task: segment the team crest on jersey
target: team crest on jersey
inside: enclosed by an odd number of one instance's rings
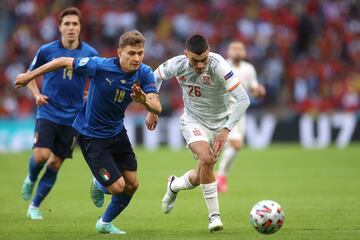
[[[211,85],[211,79],[210,75],[206,74],[205,73],[202,77],[202,80],[203,84],[207,85]]]
[[[123,79],[122,79],[119,81],[123,84],[126,84],[127,82],[127,80]]]
[[[110,178],[111,177],[109,172],[104,168],[102,168],[99,170],[99,174],[103,179],[104,181],[108,181]]]
[[[79,63],[79,66],[83,66],[88,63],[89,59],[89,57],[85,57],[87,58],[82,58]]]
[[[233,71],[231,71],[225,75],[224,78],[226,80],[227,80],[233,76],[234,75]]]
[[[201,131],[198,129],[194,128],[193,130],[193,134],[196,136],[201,136]]]

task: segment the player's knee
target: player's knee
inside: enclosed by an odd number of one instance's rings
[[[239,141],[235,142],[234,143],[233,141],[232,146],[236,151],[239,151],[241,149],[242,145],[243,144]]]
[[[115,182],[108,187],[109,192],[112,194],[120,194],[124,191],[125,187],[125,183],[122,177],[120,178]]]
[[[207,155],[203,155],[200,159],[202,168],[203,167],[213,167],[215,165],[216,161],[215,155],[214,157],[213,154],[205,154]]]
[[[53,159],[55,160],[51,160],[47,162],[47,166],[53,170],[58,171],[60,168],[62,164],[62,161],[59,159]]]
[[[34,158],[35,162],[39,164],[40,163],[44,163],[48,160],[50,156],[50,152],[44,151],[35,151],[34,154]]]
[[[139,182],[137,181],[133,181],[135,182],[128,183],[127,182],[125,187],[128,193],[132,194],[135,193],[139,186]]]

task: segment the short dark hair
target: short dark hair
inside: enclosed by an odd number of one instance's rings
[[[123,48],[129,45],[132,46],[138,46],[136,45],[144,46],[145,42],[145,39],[143,35],[137,30],[132,30],[127,32],[126,32],[120,36],[119,41],[119,48]]]
[[[68,15],[74,15],[78,16],[80,22],[81,24],[82,15],[79,9],[75,7],[70,7],[65,9],[60,13],[59,18],[59,24],[61,25],[63,18]]]
[[[199,55],[205,52],[209,47],[208,41],[205,37],[201,35],[196,34],[191,36],[186,40],[185,45],[186,50],[188,50],[198,55]]]

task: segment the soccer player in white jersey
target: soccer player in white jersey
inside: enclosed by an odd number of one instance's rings
[[[168,180],[167,190],[162,201],[162,209],[164,213],[169,213],[173,208],[179,191],[191,189],[200,185],[208,210],[209,223],[208,228],[211,232],[222,230],[223,226],[220,217],[217,188],[217,184],[215,179],[214,168],[218,156],[226,142],[229,133],[239,120],[246,110],[250,102],[245,90],[241,86],[240,81],[224,58],[217,54],[210,51],[210,47],[206,38],[200,35],[192,35],[186,41],[184,55],[177,56],[170,59],[159,66],[155,71],[156,88],[159,90],[163,80],[170,79],[174,77],[178,80],[183,92],[184,108],[184,112],[180,120],[181,124],[182,133],[195,158],[198,160],[195,167],[180,177],[170,176]],[[148,129],[152,130],[156,127],[158,120],[157,114],[148,114],[146,118],[146,124]],[[236,101],[232,110],[229,107],[229,97],[230,93]]]
[[[244,61],[246,57],[246,51],[245,47],[243,43],[239,41],[234,41],[229,44],[228,51],[228,61],[235,73],[240,77],[242,85],[246,91],[248,93],[255,97],[263,97],[266,93],[264,86],[258,83],[254,66],[248,62]],[[226,145],[221,159],[219,165],[216,175],[216,179],[218,184],[218,192],[226,192],[228,188],[227,181],[227,176],[230,168],[236,156],[238,151],[242,148],[244,142],[245,126],[245,117],[244,115],[228,135],[228,141]],[[234,98],[230,97],[231,104],[237,103]]]

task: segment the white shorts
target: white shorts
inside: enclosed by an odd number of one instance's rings
[[[245,134],[246,118],[244,115],[230,132],[228,136],[228,140],[238,140],[243,141],[244,139]]]
[[[211,144],[217,132],[218,131],[211,130],[206,127],[202,124],[201,124],[193,118],[187,114],[183,114],[180,121],[181,125],[181,130],[187,144],[188,145],[194,142],[201,141],[205,141]]]

